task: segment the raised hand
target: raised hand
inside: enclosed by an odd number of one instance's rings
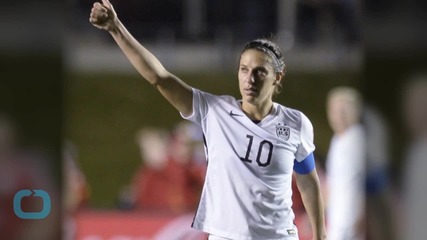
[[[102,0],[102,4],[99,2],[95,2],[92,7],[89,20],[93,26],[98,27],[96,28],[103,29],[109,31],[113,30],[117,21],[118,21],[116,12],[115,11],[111,3],[107,0]]]

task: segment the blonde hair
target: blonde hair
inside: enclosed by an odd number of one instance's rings
[[[327,96],[328,102],[328,103],[333,100],[336,100],[343,101],[351,105],[354,109],[356,117],[359,118],[361,117],[363,108],[363,99],[359,91],[354,88],[346,86],[340,86],[334,88],[330,90]]]

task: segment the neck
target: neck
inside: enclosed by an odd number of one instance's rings
[[[351,123],[353,124],[349,124],[341,128],[335,130],[335,135],[339,136],[343,135],[346,132],[351,128],[357,124],[358,123]]]
[[[273,102],[270,100],[260,104],[255,104],[242,101],[242,109],[245,114],[252,120],[261,120],[270,113],[273,105]]]

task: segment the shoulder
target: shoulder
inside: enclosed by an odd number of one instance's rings
[[[198,96],[204,99],[208,102],[212,103],[225,102],[232,103],[236,102],[236,99],[234,97],[227,95],[217,95],[210,93],[206,92],[196,88],[192,88],[193,94],[193,95]]]
[[[291,122],[296,125],[296,127],[300,128],[303,125],[307,125],[307,124],[311,126],[311,123],[307,116],[301,111],[296,109],[290,108],[277,103],[275,103],[277,106],[278,115],[279,115],[283,116],[286,120],[287,122]]]
[[[366,136],[366,132],[364,128],[361,124],[357,124],[349,128],[348,132],[347,130],[347,135],[348,135],[353,138],[357,139],[364,140]]]

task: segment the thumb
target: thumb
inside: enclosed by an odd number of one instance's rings
[[[112,4],[107,0],[102,0],[103,5],[109,9],[112,9]]]

